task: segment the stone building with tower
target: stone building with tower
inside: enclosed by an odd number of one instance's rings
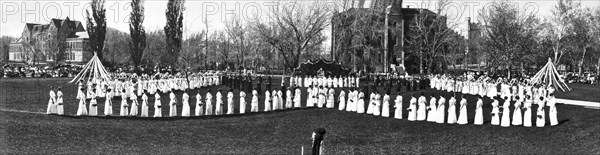
[[[80,21],[70,20],[68,17],[64,19],[52,19],[49,24],[26,23],[20,38],[10,44],[8,56],[8,62],[14,63],[29,64],[67,63],[78,64],[82,64],[88,61],[93,55],[89,47],[88,35]],[[53,46],[58,46],[59,43],[64,51],[60,52],[55,52],[53,51],[59,48],[50,48]],[[59,62],[55,62],[58,55],[60,57]]]
[[[359,71],[364,70],[372,72],[388,73],[395,69],[399,66],[406,66],[407,39],[410,40],[409,34],[411,22],[421,14],[432,14],[426,18],[434,18],[437,14],[427,9],[413,8],[402,8],[402,0],[350,0],[346,3],[352,7],[341,12],[335,13],[332,19],[332,40],[330,54],[333,60],[339,62],[343,65],[350,68],[355,71]],[[376,26],[357,25],[356,20],[367,20],[379,23],[368,23]],[[369,14],[369,17],[365,17],[364,14]]]

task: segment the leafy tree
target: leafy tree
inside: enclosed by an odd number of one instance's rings
[[[132,11],[130,15],[129,22],[129,26],[131,41],[129,44],[130,50],[129,49],[130,58],[135,66],[135,70],[138,74],[139,72],[138,66],[141,64],[143,54],[146,47],[146,34],[145,29],[143,25],[144,17],[144,0],[132,0],[131,5]]]
[[[87,30],[89,37],[89,44],[93,52],[96,52],[99,59],[103,61],[103,53],[105,37],[107,27],[106,18],[106,13],[105,15],[106,10],[104,6],[106,0],[92,0],[91,5],[91,14],[89,10],[86,10],[87,20]]]
[[[167,5],[167,9],[165,13],[167,22],[164,28],[164,32],[166,36],[166,43],[167,47],[166,51],[166,55],[163,55],[162,60],[163,65],[176,65],[176,62],[182,47],[183,31],[183,12],[185,9],[184,4],[186,0],[169,0]]]

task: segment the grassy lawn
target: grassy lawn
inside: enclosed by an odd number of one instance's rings
[[[569,99],[578,100],[591,101],[596,102],[600,102],[600,85],[580,84],[574,83],[572,84],[568,84],[568,86],[573,90],[566,92],[557,92],[556,95],[559,98]]]
[[[84,154],[100,153],[107,154],[275,154],[299,154],[302,146],[308,153],[311,143],[311,133],[314,128],[322,127],[328,130],[324,140],[325,154],[399,154],[403,153],[420,154],[463,154],[467,153],[488,154],[500,153],[505,154],[527,153],[542,154],[600,154],[600,111],[562,104],[558,105],[560,125],[555,127],[531,128],[517,126],[508,128],[490,125],[490,115],[484,115],[485,125],[479,126],[472,125],[474,114],[476,96],[465,95],[469,102],[469,125],[455,125],[407,121],[329,109],[308,108],[242,115],[162,118],[84,117],[46,115],[26,113],[0,111],[0,154],[19,154],[47,152],[51,153]],[[0,108],[4,109],[45,112],[49,86],[63,86],[66,114],[74,114],[77,107],[75,85],[66,83],[68,79],[6,79],[0,79]],[[452,94],[427,89],[426,96],[448,96]],[[491,113],[491,100],[484,99],[484,114]],[[116,99],[113,103],[114,113],[118,114],[120,99]],[[409,93],[404,93],[404,109],[408,108]],[[195,102],[195,91],[190,94],[191,105]],[[264,109],[262,95],[259,102],[259,109]],[[167,105],[167,95],[163,93],[163,105]],[[103,99],[100,100],[99,109],[104,109]],[[167,114],[168,108],[163,108],[163,115]],[[306,99],[305,89],[302,99]],[[409,112],[404,111],[404,119]],[[151,95],[149,101],[155,100]],[[245,100],[250,101],[251,95]],[[176,96],[181,97],[180,91]],[[218,89],[212,86],[211,90]],[[153,113],[152,107],[149,114]]]

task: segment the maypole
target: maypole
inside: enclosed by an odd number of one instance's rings
[[[86,79],[86,81],[97,79],[101,79],[108,80],[110,79],[110,76],[102,64],[99,58],[98,57],[96,52],[94,52],[94,56],[91,59],[83,68],[69,83],[72,83],[78,81],[82,79]]]
[[[554,66],[554,65],[551,60],[549,57],[548,61],[544,67],[530,79],[533,84],[543,84],[547,86],[552,86],[556,88],[561,91],[569,91],[571,90],[567,85],[561,78],[560,80],[560,75]]]

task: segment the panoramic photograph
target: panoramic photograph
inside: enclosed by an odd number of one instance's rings
[[[596,0],[1,0],[0,5],[0,154],[287,154],[314,155],[337,154],[600,154],[600,1]]]

